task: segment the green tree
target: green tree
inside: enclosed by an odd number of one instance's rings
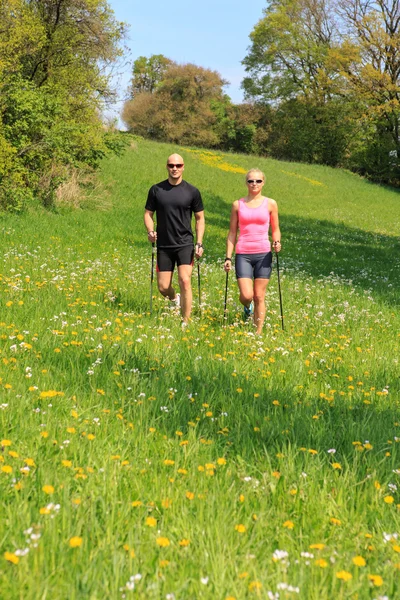
[[[243,61],[248,76],[243,81],[242,85],[248,97],[256,100],[269,101],[287,100],[302,95],[324,100],[335,92],[335,86],[337,71],[329,66],[329,53],[338,36],[329,0],[273,0],[265,11],[265,16],[257,23],[250,36],[252,43],[248,54]]]
[[[356,140],[352,161],[353,167],[358,160],[361,171],[372,173],[382,181],[400,182],[400,5],[398,0],[341,0],[339,4],[340,17],[347,25],[347,35],[342,47],[342,51],[337,57],[338,67],[348,83],[349,94],[364,108],[359,118],[361,138]]]
[[[56,187],[69,175],[71,168],[82,169],[95,166],[100,158],[108,149],[110,142],[103,128],[100,115],[105,100],[112,96],[107,66],[118,59],[122,51],[120,45],[125,27],[115,19],[105,0],[2,0],[0,7],[0,151],[6,160],[0,172],[0,205],[17,209],[34,196],[38,197],[46,204],[52,204]],[[12,203],[10,198],[19,199]]]
[[[217,72],[190,64],[179,65],[171,63],[153,93],[148,91],[136,95],[133,100],[127,101],[124,106],[122,116],[125,123],[132,132],[149,138],[189,145],[202,145],[214,147],[220,143],[220,136],[218,130],[218,115],[215,109],[215,102],[220,102],[224,99],[223,88],[226,83]]]
[[[153,93],[162,80],[168,67],[174,64],[173,61],[161,54],[157,55],[153,55],[148,58],[144,56],[141,56],[133,63],[132,78],[129,92],[132,99],[139,94],[146,92]]]

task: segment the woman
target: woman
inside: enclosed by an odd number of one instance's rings
[[[236,243],[235,269],[240,293],[240,301],[244,306],[244,321],[253,315],[257,335],[261,334],[265,318],[265,296],[272,269],[272,259],[271,244],[268,237],[268,230],[271,225],[272,240],[275,252],[279,252],[281,248],[277,201],[262,196],[262,191],[265,181],[265,174],[258,169],[251,169],[246,175],[246,182],[248,190],[247,196],[233,203],[230,222],[230,228],[227,240],[226,256],[224,266],[225,271],[229,272],[232,267],[232,255]],[[239,230],[239,238],[236,245],[238,228]]]

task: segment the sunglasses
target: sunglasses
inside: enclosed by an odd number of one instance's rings
[[[185,165],[181,164],[177,164],[167,163],[167,167],[171,169],[175,168],[176,167],[178,169],[182,168]]]
[[[248,182],[246,183],[251,184],[259,184],[263,183],[263,180],[258,179],[256,180],[250,179],[246,181]]]

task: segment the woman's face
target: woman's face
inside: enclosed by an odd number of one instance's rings
[[[247,186],[250,192],[260,192],[262,189],[264,185],[264,179],[262,173],[258,171],[252,171],[248,174],[247,179]]]

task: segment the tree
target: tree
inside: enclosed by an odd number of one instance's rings
[[[243,81],[242,85],[248,98],[266,102],[284,100],[302,95],[325,101],[335,90],[336,71],[329,66],[329,50],[336,42],[338,34],[329,0],[273,0],[265,11],[265,15],[255,27],[250,36],[252,43],[248,54],[243,61],[248,76]]]
[[[100,114],[104,101],[113,94],[106,68],[122,54],[120,44],[124,31],[124,25],[116,21],[105,0],[1,0],[0,9],[0,152],[5,161],[0,172],[0,205],[19,209],[34,196],[38,197],[46,204],[52,204],[56,187],[69,175],[71,168],[82,169],[95,166],[110,146],[110,141],[103,129]]]
[[[352,48],[351,54],[342,52],[338,61],[341,71],[348,83],[350,93],[364,109],[360,119],[361,130],[364,139],[363,150],[359,143],[356,153],[363,169],[376,174],[382,180],[400,182],[400,0],[341,0],[339,6],[340,15],[347,26],[343,48]]]
[[[190,64],[178,65],[173,63],[168,66],[163,77],[152,94],[148,91],[136,95],[134,99],[126,102],[123,111],[123,119],[127,126],[132,132],[149,138],[189,145],[204,145],[214,147],[219,144],[219,136],[217,130],[217,116],[213,109],[213,102],[223,100],[223,87],[226,83],[217,72]]]
[[[148,58],[141,56],[134,62],[132,71],[133,75],[129,92],[132,99],[139,94],[146,92],[153,93],[162,80],[168,67],[174,64],[173,61],[161,54],[157,55],[153,55]]]

